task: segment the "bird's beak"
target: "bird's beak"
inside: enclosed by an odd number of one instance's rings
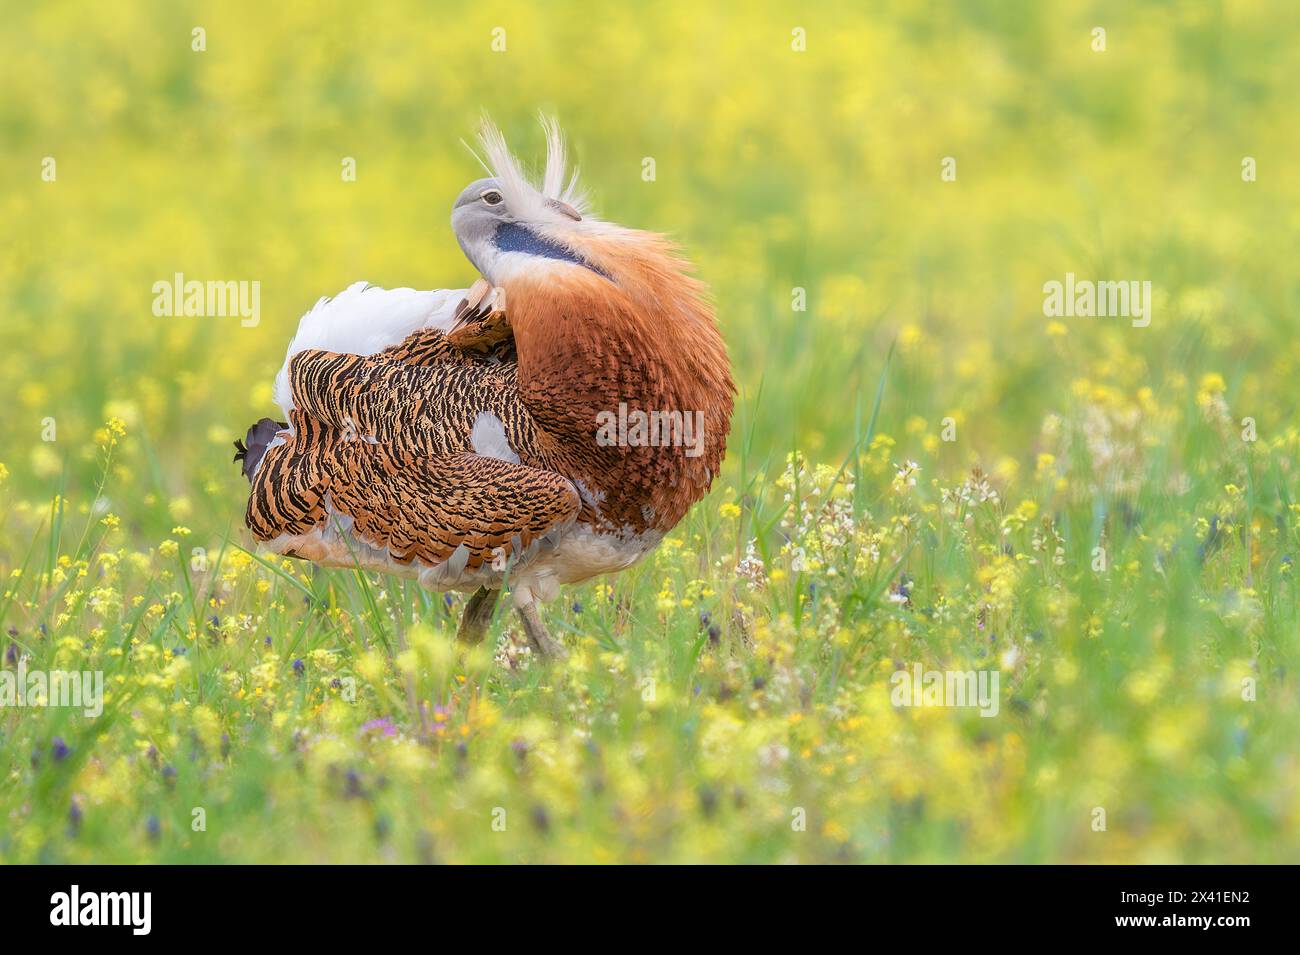
[[[573,207],[557,199],[548,199],[546,204],[551,208],[563,215],[575,221],[581,221],[582,217]]]

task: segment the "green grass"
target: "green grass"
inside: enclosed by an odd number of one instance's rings
[[[731,14],[677,1],[597,18],[564,3],[434,18],[412,3],[377,19],[353,4],[314,16],[245,3],[91,11],[8,7],[0,51],[0,205],[9,235],[0,249],[0,365],[9,404],[0,421],[0,621],[4,671],[102,670],[108,693],[102,716],[66,707],[0,707],[0,862],[709,861],[1282,862],[1300,850],[1296,556],[1300,546],[1297,228],[1296,24],[1287,4],[967,3],[828,7],[795,16],[775,3]],[[230,440],[271,408],[269,387],[299,313],[359,277],[385,286],[466,286],[473,277],[446,228],[447,205],[477,169],[458,143],[486,107],[525,155],[537,149],[536,108],[559,114],[604,216],[676,234],[713,290],[741,389],[723,477],[662,546],[630,572],[566,591],[545,616],[572,652],[566,665],[540,666],[521,651],[515,619],[499,610],[488,646],[470,651],[452,639],[462,603],[405,582],[258,555],[241,522],[246,485],[230,462]],[[262,282],[262,323],[153,317],[151,284],[174,274]],[[1043,285],[1064,276],[1153,282],[1153,323],[1043,316]],[[998,670],[999,712],[892,705],[891,674],[917,663],[930,670]],[[490,53],[490,29],[504,24],[510,52]],[[340,156],[357,157],[358,181],[340,182]],[[789,50],[793,25],[808,29],[807,52]],[[189,49],[194,24],[207,27],[208,51]],[[940,180],[942,157],[958,158],[957,182]],[[1088,47],[1097,24],[1109,30],[1105,54]],[[1242,156],[1258,159],[1258,181],[1241,180]],[[41,180],[44,156],[57,158],[57,181]]]

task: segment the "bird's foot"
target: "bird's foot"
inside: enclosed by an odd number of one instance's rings
[[[568,657],[567,651],[562,644],[552,637],[541,619],[537,604],[530,602],[518,608],[525,634],[534,652],[545,660],[562,660]]]
[[[493,286],[484,279],[478,279],[470,289],[466,297],[459,305],[453,318],[453,327],[446,337],[448,342],[461,350],[486,355],[514,336],[506,313],[505,292],[503,288]]]
[[[495,606],[500,592],[482,586],[471,597],[465,607],[456,637],[462,642],[474,645],[481,644],[486,635],[492,619]]]

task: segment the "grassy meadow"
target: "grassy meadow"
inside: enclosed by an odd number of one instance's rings
[[[501,4],[188,2],[88,5],[0,1],[0,382],[0,650],[3,672],[102,671],[104,708],[0,706],[0,862],[1285,862],[1300,856],[1300,602],[1293,563],[1300,550],[1300,115],[1300,14],[1289,0],[742,4]],[[571,656],[554,667],[530,659],[513,615],[497,612],[494,645],[470,652],[452,639],[464,598],[422,592],[411,583],[258,555],[241,522],[247,487],[231,460],[231,441],[273,408],[270,388],[300,314],[360,278],[382,286],[465,287],[475,278],[447,226],[451,200],[480,172],[464,146],[487,111],[523,156],[540,161],[539,109],[559,117],[602,217],[675,235],[712,289],[740,391],[723,477],[654,554],[622,576],[570,589],[544,613]],[[153,284],[185,279],[259,282],[259,319],[155,316]],[[1149,319],[1044,315],[1045,282],[1150,281]],[[998,710],[894,705],[892,674],[995,670]]]

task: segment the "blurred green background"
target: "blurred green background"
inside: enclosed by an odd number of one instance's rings
[[[1295,594],[1289,583],[1296,444],[1300,235],[1300,23],[1294,2],[901,2],[794,4],[263,3],[24,4],[0,1],[0,373],[7,395],[0,421],[0,569],[13,574],[5,621],[36,659],[56,659],[34,628],[55,625],[50,575],[26,588],[57,491],[79,521],[116,514],[114,546],[149,559],[116,581],[123,620],[159,566],[158,543],[181,524],[213,553],[240,534],[245,487],[230,462],[230,440],[272,409],[269,388],[300,314],[359,278],[381,286],[466,287],[475,277],[448,230],[449,203],[480,172],[465,147],[486,111],[525,159],[540,160],[539,110],[558,117],[602,217],[675,235],[712,288],[741,394],[723,488],[685,534],[712,534],[719,503],[737,502],[736,558],[753,538],[772,568],[785,561],[789,592],[731,619],[768,619],[808,670],[823,725],[876,741],[839,741],[857,762],[849,780],[805,768],[794,778],[839,780],[844,806],[830,788],[816,851],[766,842],[738,821],[722,836],[703,822],[630,845],[604,830],[510,857],[633,859],[1208,859],[1293,853],[1300,801],[1294,740]],[[855,611],[840,592],[834,623],[866,642],[832,666],[800,616],[809,578],[789,557],[802,532],[757,503],[791,493],[776,481],[791,450],[856,475],[855,509],[885,527],[908,511],[927,528],[896,553],[929,607],[970,597],[953,623],[902,624],[878,591]],[[906,743],[913,758],[957,775],[996,769],[965,810],[915,798],[946,783],[889,776],[904,741],[835,699],[845,684],[914,653],[919,626],[935,659],[1006,658],[1007,645],[976,640],[991,602],[1008,632],[1061,632],[1063,644],[1017,658],[1018,724],[989,741],[980,722]],[[68,726],[9,714],[7,807],[33,825],[7,850],[14,859],[78,857],[56,837],[72,804],[93,802],[86,779],[46,780],[26,756]],[[1112,591],[1025,576],[997,583],[1005,547],[1028,553],[1038,516],[1051,516],[1082,571],[1097,541],[1131,544]],[[1276,677],[1257,751],[1244,748],[1240,714],[1211,712],[1196,735],[1130,760],[1114,754],[1149,731],[1159,742],[1207,705],[1194,691],[1259,662]],[[668,666],[682,709],[635,746],[666,747],[698,718],[698,678],[746,687],[773,662],[736,636],[735,659],[710,672],[658,649],[596,672]],[[1045,319],[1042,284],[1065,277],[1152,281],[1155,313],[1148,329],[1114,318]],[[152,284],[184,277],[261,282],[261,320],[154,317]],[[1094,804],[1077,774],[1103,763],[1145,796],[1127,834],[1103,847],[1069,831],[1063,806]],[[717,802],[729,779],[678,753],[659,796],[638,790],[645,822],[670,805]],[[300,730],[299,716],[235,728],[249,713],[212,704],[228,736],[249,742],[244,781],[269,772],[259,741]],[[986,524],[944,511],[944,491],[975,465],[1002,491]],[[162,705],[156,730],[130,737],[123,721],[106,730],[124,759],[189,738],[191,719]],[[626,593],[664,615],[649,631],[692,636],[705,596],[668,614],[655,564]],[[921,507],[882,503],[897,467],[919,460]],[[1110,695],[1136,671],[1149,675],[1100,743],[1078,735],[1120,705]],[[72,602],[63,633],[141,636]],[[150,849],[104,831],[83,857],[148,858]],[[1071,718],[1049,727],[1047,685],[1081,690]],[[744,728],[757,712],[741,699],[727,704],[751,756],[775,743]],[[710,594],[738,592],[733,560],[695,575]],[[320,837],[306,859],[367,853],[351,836]],[[448,858],[499,859],[497,848],[443,834]],[[539,703],[494,682],[497,704],[527,723]],[[136,828],[159,797],[140,795],[115,809]],[[255,829],[209,858],[257,858]],[[108,418],[126,429],[99,489]],[[814,718],[797,691],[766,719]],[[1256,419],[1261,444],[1247,448],[1235,436],[1243,415]],[[1151,710],[1151,682],[1191,694]],[[211,610],[189,593],[190,639]],[[869,458],[865,423],[883,379],[879,415]],[[288,615],[270,627],[277,641],[306,625]],[[959,440],[941,441],[942,419],[953,418]],[[258,807],[261,781],[234,802]],[[302,647],[276,645],[282,670]],[[1258,181],[1242,181],[1243,157],[1256,161]],[[340,176],[343,157],[356,158],[356,182]],[[956,159],[956,181],[940,178],[944,157]],[[253,590],[241,609],[262,621]]]

